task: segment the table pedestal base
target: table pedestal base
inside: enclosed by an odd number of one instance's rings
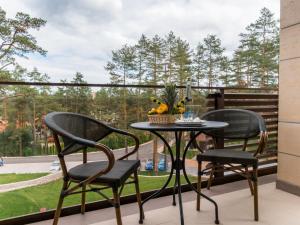
[[[215,224],[219,224],[218,213],[218,207],[216,202],[212,199],[197,190],[191,183],[187,175],[185,168],[185,162],[186,154],[191,144],[201,132],[199,132],[190,139],[188,143],[185,147],[183,153],[182,160],[180,157],[180,152],[182,132],[175,132],[176,147],[176,151],[175,160],[173,155],[172,150],[169,144],[162,135],[155,131],[151,130],[151,132],[157,136],[163,141],[167,148],[169,152],[172,161],[170,174],[166,182],[161,189],[156,192],[150,196],[143,200],[142,205],[151,199],[156,197],[162,193],[166,188],[170,182],[175,170],[175,181],[173,189],[173,200],[172,204],[176,207],[176,189],[177,191],[178,198],[180,217],[181,225],[184,225],[184,218],[182,201],[181,188],[181,178],[180,174],[182,170],[186,181],[196,193],[211,202],[215,207]],[[140,223],[142,223],[142,219],[140,219]]]

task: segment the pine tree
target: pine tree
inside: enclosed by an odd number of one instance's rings
[[[9,65],[14,65],[16,62],[16,56],[27,58],[25,57],[30,53],[38,53],[42,55],[46,54],[45,50],[37,44],[36,38],[29,33],[30,30],[38,30],[47,23],[45,20],[38,18],[30,17],[30,15],[20,12],[19,11],[16,15],[14,19],[6,18],[6,13],[0,6],[0,67],[0,71],[6,70]]]
[[[136,48],[133,46],[124,45],[120,50],[116,51],[112,51],[112,61],[108,63],[105,69],[108,70],[111,76],[111,81],[116,84],[120,84],[121,83],[125,85],[127,83],[127,79],[133,79],[135,78],[136,70]],[[127,100],[128,93],[128,91],[125,86],[124,86],[123,90],[123,125],[123,129],[127,129],[128,125]],[[127,154],[128,150],[127,143],[127,139],[126,137],[124,141],[125,145],[125,151]],[[117,91],[117,93],[121,95],[122,94]]]
[[[205,75],[208,82],[208,87],[211,87],[218,84],[219,70],[221,62],[223,57],[223,53],[226,49],[221,46],[221,40],[215,35],[208,35],[204,40],[204,71]]]
[[[149,45],[147,59],[147,63],[148,73],[146,74],[146,78],[150,84],[157,85],[163,78],[162,65],[164,58],[164,40],[162,39],[157,35],[156,35],[149,41]],[[154,136],[153,139],[154,140],[153,145],[153,163],[154,171],[158,171],[157,163],[157,159],[158,143],[157,137]],[[156,96],[157,94],[156,87],[154,90],[154,95]]]
[[[191,55],[191,51],[188,42],[183,40],[177,37],[176,42],[174,59],[175,65],[175,70],[174,72],[176,79],[178,85],[182,86],[186,84],[187,78],[191,78],[191,62],[192,64]],[[180,98],[183,98],[183,89],[180,89]]]
[[[92,110],[92,101],[91,88],[86,86],[69,86],[71,87],[67,87],[66,92],[70,101],[69,101],[71,108],[72,112],[74,112],[89,115]],[[77,72],[71,83],[78,84],[84,84],[88,83],[84,80],[84,75],[78,72]]]
[[[227,86],[231,86],[232,80],[232,76],[231,63],[228,57],[227,56],[223,56],[220,62],[220,72],[219,79],[222,83],[222,86],[229,87]]]
[[[276,25],[277,22],[274,18],[274,14],[271,13],[269,9],[263,8],[261,11],[261,15],[253,26],[250,25],[250,29],[254,29],[255,33],[259,43],[258,56],[257,60],[258,62],[260,78],[260,87],[265,87],[271,84],[272,77],[276,76],[276,73],[273,71],[277,71],[278,63],[278,47],[277,49],[278,33],[279,33],[278,28]]]
[[[136,67],[136,73],[134,77],[134,79],[138,80],[138,84],[140,85],[144,83],[145,76],[147,69],[147,51],[149,48],[149,41],[145,35],[143,34],[139,40],[136,46],[135,45],[136,51],[136,61],[135,59]],[[142,110],[140,97],[142,92],[141,93],[141,88],[138,88],[136,92],[137,96],[137,108],[136,112],[137,116],[137,120],[141,120],[140,119],[142,115]],[[137,152],[137,158],[139,157]]]
[[[31,82],[42,82],[44,83],[49,82],[50,78],[48,74],[44,73],[41,73],[35,66],[34,68],[31,72],[27,73],[28,80]],[[40,92],[46,94],[46,93],[50,93],[50,87],[44,86],[39,86],[41,87],[36,87]]]
[[[135,66],[136,70],[136,74],[131,78],[138,80],[138,84],[142,84],[145,77],[145,74],[147,70],[146,63],[147,53],[148,55],[147,51],[149,48],[149,41],[145,35],[143,33],[137,44],[136,46],[135,44],[135,55],[136,53],[135,61],[136,65]]]
[[[269,9],[263,8],[260,12],[260,17],[253,23],[246,27],[246,32],[241,34],[241,43],[239,47],[242,65],[242,72],[246,74],[246,82],[248,87],[266,87],[271,85],[277,85],[278,75],[279,42],[279,33],[278,22],[274,18],[274,16]]]
[[[148,68],[146,76],[147,81],[151,84],[156,85],[162,80],[163,76],[163,70],[162,72],[163,65],[162,65],[164,58],[164,52],[163,50],[164,46],[164,42],[162,38],[161,38],[157,35],[156,35],[149,41],[149,45],[147,59],[147,68]],[[156,89],[154,89],[155,95],[156,93]]]
[[[176,46],[176,39],[177,39],[173,32],[174,31],[170,31],[164,40],[164,47],[165,65],[164,65],[166,70],[164,76],[165,74],[164,80],[167,81],[175,81],[174,70],[175,72],[175,62],[174,62]]]
[[[193,55],[193,62],[192,69],[193,75],[192,80],[195,81],[197,86],[201,86],[202,82],[204,82],[205,75],[204,68],[205,68],[204,63],[204,52],[205,50],[203,44],[199,43],[196,48],[196,50]]]
[[[105,68],[109,73],[110,74],[111,82],[115,84],[126,84],[127,80],[127,79],[134,78],[134,75],[136,70],[136,66],[135,62],[136,56],[135,48],[131,46],[125,45],[122,48],[116,51],[112,51],[112,61],[108,62]]]
[[[243,70],[243,63],[241,53],[241,51],[237,50],[236,50],[234,54],[233,58],[231,61],[231,69],[233,74],[232,75],[231,82],[231,86],[242,87],[246,86],[245,85],[245,80]]]

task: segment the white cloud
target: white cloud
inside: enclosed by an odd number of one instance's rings
[[[239,39],[238,34],[242,32],[246,26],[257,18],[262,7],[268,7],[278,19],[280,0],[166,0],[162,1],[156,0],[51,0],[0,0],[1,7],[12,17],[18,11],[26,12],[34,16],[44,18],[48,21],[46,26],[34,34],[37,38],[39,44],[48,51],[47,57],[32,57],[28,60],[20,59],[20,63],[28,68],[36,67],[40,70],[47,73],[51,76],[52,81],[58,81],[66,78],[71,79],[77,70],[82,72],[90,83],[104,83],[110,81],[104,67],[109,58],[112,50],[120,48],[125,43],[135,43],[143,32],[150,37],[156,34],[163,36],[172,30],[179,36],[189,41],[192,48],[209,33],[218,34],[229,55],[236,47]]]

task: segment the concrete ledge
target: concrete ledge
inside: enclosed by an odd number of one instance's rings
[[[277,179],[276,184],[276,188],[287,192],[295,195],[300,196],[300,187],[285,181],[283,181],[279,179]]]

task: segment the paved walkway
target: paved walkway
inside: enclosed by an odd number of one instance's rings
[[[51,164],[54,160],[58,160],[57,156],[52,155],[50,156],[44,156],[22,157],[11,157],[5,158],[5,165],[2,167],[0,167],[0,174],[13,173],[28,173],[45,172],[49,172]],[[44,184],[59,179],[61,176],[61,170],[59,172],[45,176],[32,180],[24,181],[13,183],[8,184],[0,185],[0,193],[24,188]],[[145,163],[145,159],[152,158],[153,155],[152,150],[153,142],[151,141],[141,145],[139,151],[139,156],[142,161],[142,167]],[[82,154],[73,154],[66,157],[67,165],[68,168],[71,168],[81,163],[82,161]],[[187,173],[193,175],[197,175],[197,163],[193,160],[186,160],[186,167]],[[97,152],[93,153],[88,153],[88,161],[105,160],[103,154]],[[125,154],[125,149],[114,150],[115,157],[117,158]],[[158,149],[158,153],[162,155],[163,149],[163,143],[159,141]],[[131,158],[137,158],[134,154]],[[131,146],[128,151],[132,150]]]
[[[46,155],[42,156],[38,156],[18,157],[3,157],[5,165],[10,164],[14,164],[35,163],[47,163],[52,162],[58,159],[56,155]],[[145,159],[152,158],[153,145],[153,141],[149,141],[149,142],[144,143],[139,146],[139,156],[141,159]],[[94,161],[99,160],[105,160],[107,159],[105,155],[101,152],[92,152],[88,154],[88,160]],[[65,157],[66,161],[72,162],[81,161],[82,161],[82,154],[80,153],[76,153],[74,154],[68,155]],[[121,149],[117,149],[113,150],[116,159],[124,155],[125,153],[125,149],[123,148]],[[162,141],[158,141],[158,145],[159,151],[162,151],[163,147],[163,145]],[[129,146],[128,151],[130,151],[134,148]],[[133,155],[132,158],[136,158],[136,155]]]
[[[24,188],[48,183],[50,182],[61,178],[61,172],[55,172],[57,173],[50,174],[36,179],[23,181],[12,183],[0,185],[0,193],[2,192],[6,192]]]

